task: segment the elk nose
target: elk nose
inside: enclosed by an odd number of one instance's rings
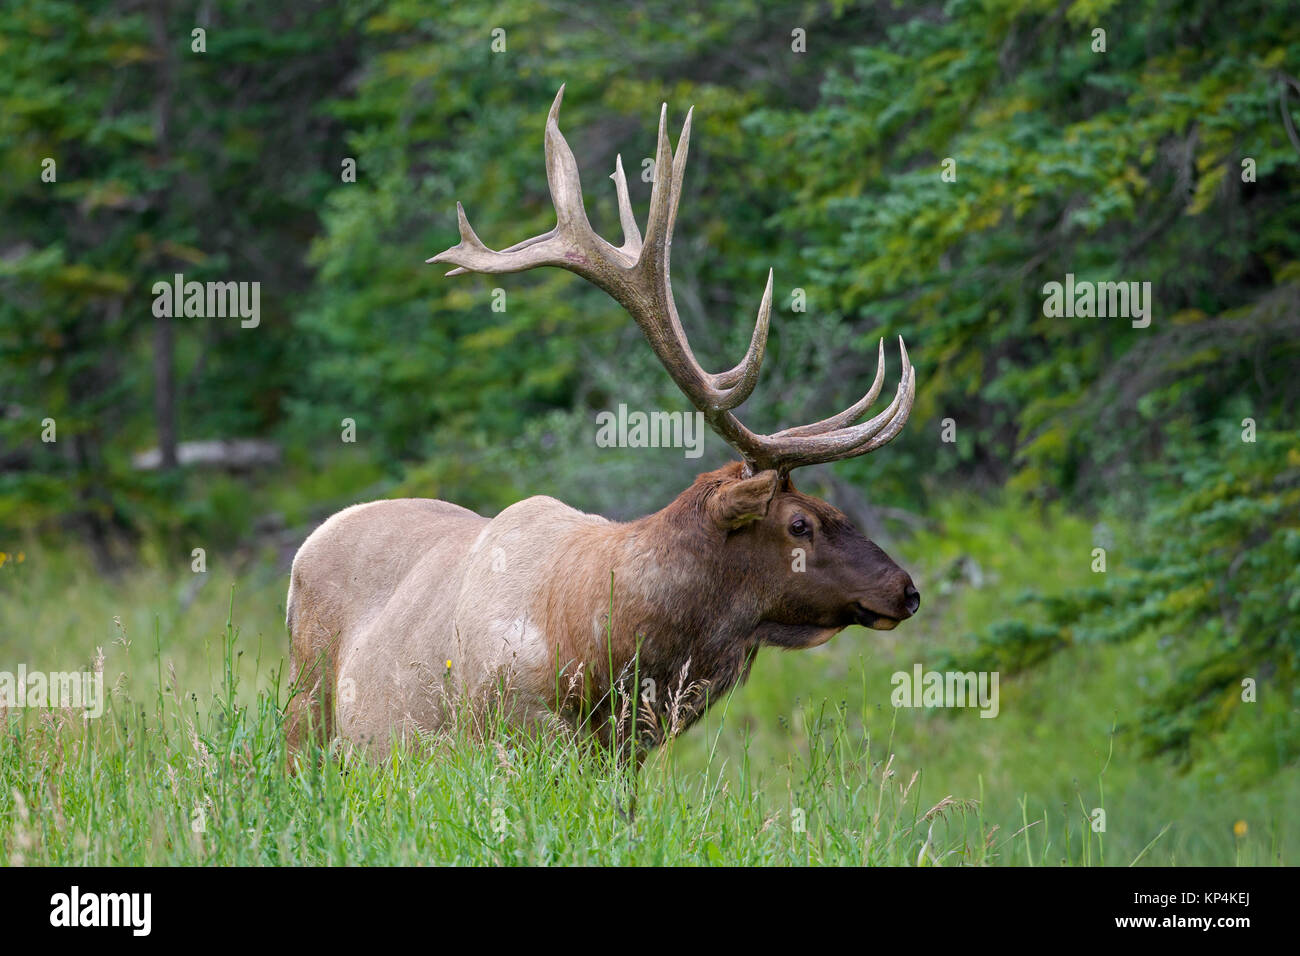
[[[910,583],[905,587],[904,594],[904,601],[905,607],[909,615],[915,614],[920,605],[920,596],[919,591]]]

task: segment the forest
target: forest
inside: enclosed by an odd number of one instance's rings
[[[961,0],[586,4],[575,0],[308,0],[280,5],[237,0],[15,0],[0,10],[0,670],[98,668],[110,690],[108,717],[85,724],[0,704],[0,855],[8,862],[126,862],[1133,863],[1295,864],[1300,840],[1300,618],[1300,17],[1284,0]],[[542,143],[547,110],[564,85],[563,128],[581,169],[587,213],[598,234],[617,236],[616,155],[641,222],[649,205],[660,104],[673,139],[693,107],[691,151],[673,244],[672,290],[700,364],[726,370],[744,356],[769,268],[774,280],[768,355],[743,419],[762,432],[820,419],[850,405],[870,383],[884,338],[887,401],[897,383],[899,335],[916,370],[916,401],[902,434],[874,454],[798,472],[800,489],[830,500],[912,573],[925,600],[916,616],[889,633],[852,628],[813,652],[764,652],[746,684],[645,769],[639,823],[628,824],[578,769],[547,790],[548,756],[523,743],[331,775],[284,776],[277,727],[284,701],[285,593],[294,550],[333,511],[375,498],[437,497],[489,515],[534,494],[623,521],[653,512],[735,453],[710,431],[695,450],[606,440],[620,410],[691,411],[627,312],[565,270],[453,277],[426,260],[457,242],[457,201],[487,246],[502,248],[555,224]],[[891,706],[890,676],[915,668],[999,675],[998,713]]]

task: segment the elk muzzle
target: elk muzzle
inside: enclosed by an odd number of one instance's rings
[[[870,592],[852,602],[852,615],[854,623],[873,629],[882,630],[891,630],[899,623],[915,614],[920,605],[920,594],[908,574],[896,566],[886,582],[877,582]]]

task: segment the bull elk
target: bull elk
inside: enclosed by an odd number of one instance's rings
[[[770,270],[747,355],[723,373],[706,373],[692,352],[675,309],[669,274],[671,243],[689,144],[690,112],[673,155],[661,110],[653,188],[644,238],[633,215],[620,157],[613,175],[624,239],[617,248],[593,232],[584,208],[576,161],[557,124],[563,86],[549,111],[544,140],[548,181],[558,223],[552,230],[497,252],[481,243],[458,202],[459,243],[427,261],[455,265],[446,275],[514,273],[546,265],[568,269],[605,291],[630,314],[677,386],[741,460],[701,475],[666,508],[626,524],[583,513],[547,496],[529,497],[489,519],[450,502],[425,499],[385,500],[356,505],[333,515],[304,542],[293,563],[286,615],[292,643],[292,682],[301,689],[289,705],[289,752],[300,748],[309,730],[357,745],[375,757],[386,754],[394,740],[444,728],[458,702],[500,701],[511,725],[558,727],[639,754],[687,725],[747,675],[758,647],[816,647],[850,624],[888,630],[916,612],[920,597],[909,576],[830,504],[795,490],[792,469],[867,454],[898,435],[912,407],[916,377],[900,338],[901,380],[887,409],[857,424],[880,394],[884,378],[883,340],[873,384],[860,400],[833,417],[769,434],[751,432],[733,412],[755,388],[765,349],[773,293]]]

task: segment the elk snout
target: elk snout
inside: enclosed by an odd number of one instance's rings
[[[907,573],[899,569],[893,580],[876,595],[855,602],[855,621],[862,626],[880,630],[888,630],[915,614],[920,605],[920,594]]]

